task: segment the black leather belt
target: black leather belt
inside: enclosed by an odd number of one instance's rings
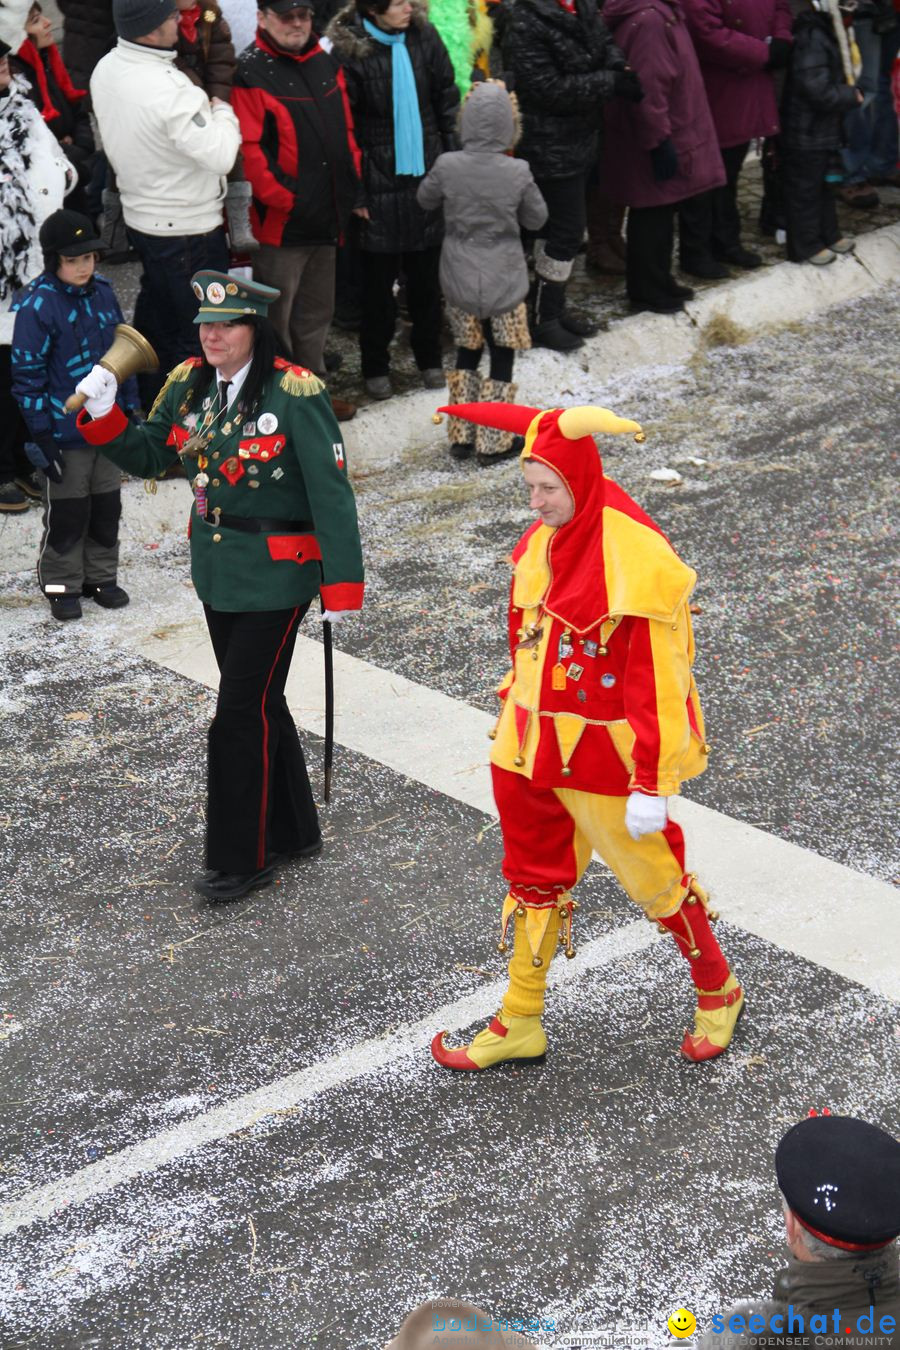
[[[258,517],[244,517],[218,512],[213,512],[206,516],[206,523],[217,528],[220,526],[234,529],[247,533],[308,534],[314,532],[314,524],[308,521],[292,521],[279,519]]]

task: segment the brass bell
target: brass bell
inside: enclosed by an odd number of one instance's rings
[[[508,951],[508,943],[502,940],[497,943],[497,948],[496,948],[499,953],[504,954]]]
[[[148,372],[158,370],[159,360],[151,344],[135,328],[123,323],[115,326],[113,343],[98,363],[112,374],[120,386],[128,378],[140,372]],[[86,395],[75,392],[65,401],[65,411],[76,412],[83,407],[87,399]]]
[[[525,918],[525,911],[524,907],[519,906],[515,911],[516,917],[521,918]]]
[[[605,657],[608,653],[608,648],[604,645],[598,646],[598,654]]]
[[[564,765],[561,770],[561,775],[566,777],[571,776],[572,771],[570,767]]]
[[[704,742],[700,748],[702,753],[707,754],[711,753],[711,748],[708,743]]]
[[[514,765],[517,767],[522,767],[525,762],[524,757],[518,754],[514,759]]]
[[[641,444],[646,441],[646,432],[640,431],[635,433],[633,438],[635,443]]]
[[[443,417],[438,413],[432,414],[432,420],[433,424],[437,425],[441,425],[443,421]]]
[[[701,952],[699,948],[695,947],[690,950],[690,957],[696,960],[701,956]]]
[[[685,898],[685,903],[690,905],[694,905],[697,903],[697,899],[696,895],[692,892],[688,892]]]
[[[487,733],[488,738],[492,740],[496,739],[497,733],[496,728],[491,728]]]
[[[573,899],[569,901],[569,902],[573,911],[576,912],[581,909],[581,902]]]
[[[567,959],[572,959],[576,955],[576,951],[573,945],[566,946],[565,953],[564,953]]]
[[[540,956],[536,956],[532,958],[532,963],[533,967],[538,968],[543,967],[543,960]]]
[[[567,941],[565,933],[561,931],[558,936],[559,946],[565,946]]]
[[[666,933],[670,931],[665,924],[657,920],[657,928],[660,933]]]
[[[719,919],[720,916],[718,911],[710,909],[707,912],[708,919],[713,922]]]

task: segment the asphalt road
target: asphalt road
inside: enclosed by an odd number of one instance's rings
[[[475,1026],[494,1009],[503,973],[492,943],[501,892],[497,828],[480,810],[357,753],[340,748],[323,856],[285,870],[276,886],[230,908],[206,909],[188,885],[200,863],[209,690],[138,654],[117,615],[92,610],[80,624],[54,625],[24,563],[0,596],[2,934],[0,1237],[0,1343],[5,1347],[300,1347],[363,1350],[382,1345],[419,1300],[450,1293],[505,1316],[541,1319],[537,1342],[557,1350],[598,1334],[654,1350],[666,1344],[665,1317],[684,1304],[704,1323],[730,1299],[767,1292],[780,1258],[779,1209],[770,1160],[778,1137],[813,1106],[856,1113],[900,1135],[896,1006],[865,987],[730,924],[724,894],[722,941],[748,989],[748,1011],[728,1056],[696,1069],[676,1055],[692,1002],[684,965],[597,867],[582,884],[581,960],[555,970],[546,1065],[464,1080],[440,1072],[426,1053],[431,1030]],[[596,399],[646,423],[647,444],[604,443],[606,470],[644,504],[698,573],[698,678],[714,750],[708,775],[688,786],[694,800],[870,878],[898,875],[891,796],[896,758],[890,649],[894,633],[897,405],[895,348],[900,302],[894,293],[738,348],[717,349],[693,369],[648,370],[596,390]],[[365,615],[337,630],[344,652],[485,711],[505,664],[501,635],[509,549],[529,519],[517,465],[469,468],[430,450],[357,481],[370,584]],[[128,621],[154,629],[197,620],[182,539],[170,536],[123,558],[122,579],[134,597]],[[444,728],[419,726],[422,763],[442,756]],[[661,487],[648,474],[665,465],[683,474],[681,486]],[[885,943],[896,933],[896,910],[884,905]],[[307,737],[317,789],[321,746]]]

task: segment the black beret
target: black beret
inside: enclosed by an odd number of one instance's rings
[[[779,1141],[775,1161],[778,1184],[790,1208],[810,1231],[839,1247],[866,1249],[884,1245],[900,1234],[900,1143],[879,1128],[849,1116],[823,1115],[806,1118],[795,1126]]]

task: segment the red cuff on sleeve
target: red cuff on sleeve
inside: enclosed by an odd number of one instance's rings
[[[364,583],[335,583],[321,586],[320,591],[324,607],[333,611],[344,611],[361,610],[363,602]]]
[[[76,419],[76,424],[84,439],[91,445],[104,445],[117,438],[128,427],[128,419],[118,404],[114,404],[110,411],[101,418],[91,419],[84,409],[80,410]]]

